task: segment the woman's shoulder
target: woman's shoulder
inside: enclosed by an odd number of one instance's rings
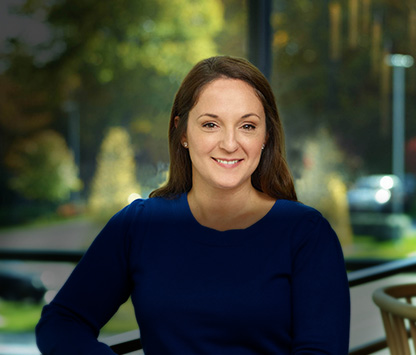
[[[291,236],[291,238],[294,244],[300,245],[306,242],[310,243],[310,242],[314,243],[318,241],[325,243],[331,240],[338,243],[338,239],[335,232],[326,218],[322,215],[320,211],[313,207],[299,202],[284,200],[278,200],[276,204],[275,216],[279,215],[282,221],[285,221],[285,225]]]
[[[176,212],[182,209],[186,206],[183,195],[180,195],[175,198],[152,197],[136,199],[118,213],[130,217],[138,218],[142,217],[146,219],[150,219],[153,217],[160,219],[161,216],[167,217],[167,218]]]
[[[142,198],[138,198],[122,209],[120,212],[133,213],[144,210],[155,209],[163,209],[175,207],[179,206],[181,204],[182,194],[174,198],[154,197]]]
[[[277,200],[275,205],[272,210],[273,214],[269,220],[280,221],[280,225],[284,225],[286,230],[298,235],[310,235],[316,233],[324,233],[333,234],[333,230],[328,221],[321,213],[319,210],[309,205],[294,201],[286,200]]]
[[[313,207],[309,205],[304,204],[298,201],[296,201],[281,199],[282,200],[277,200],[272,210],[275,214],[286,220],[297,220],[295,221],[304,220],[318,220],[323,218],[322,214],[318,210]]]
[[[174,199],[171,200],[162,198],[140,198],[133,201],[121,209],[110,218],[102,230],[100,234],[106,236],[106,238],[111,238],[111,236],[117,236],[116,239],[123,235],[127,241],[132,238],[136,241],[138,236],[142,236],[146,235],[147,231],[161,221],[165,222],[175,218],[174,214],[178,207],[177,207],[180,202]]]

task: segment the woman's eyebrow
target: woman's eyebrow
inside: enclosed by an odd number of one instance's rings
[[[209,113],[204,113],[200,115],[196,118],[198,119],[204,116],[207,116],[213,118],[218,118],[218,115],[213,114]]]
[[[204,113],[200,115],[196,118],[198,119],[202,117],[207,116],[213,118],[217,118],[220,116],[210,113]],[[249,117],[254,116],[258,117],[259,119],[261,118],[258,114],[254,113],[249,113],[242,116],[241,115],[241,119],[244,119]]]
[[[251,116],[255,116],[259,118],[259,119],[261,118],[258,114],[254,113],[249,113],[244,115],[240,118],[244,119],[247,118]]]

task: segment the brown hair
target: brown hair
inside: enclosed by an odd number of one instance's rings
[[[277,109],[274,95],[266,78],[257,68],[245,59],[227,56],[216,56],[198,62],[185,77],[175,97],[171,112],[169,128],[169,141],[170,165],[168,179],[164,185],[151,193],[149,197],[161,197],[172,198],[191,189],[192,185],[192,167],[188,150],[182,146],[181,139],[186,131],[189,113],[196,103],[203,87],[209,83],[219,78],[228,78],[241,80],[252,86],[260,99],[265,110],[268,139],[258,166],[252,175],[252,185],[257,189],[276,199],[282,199],[297,200],[293,180],[285,159],[285,148],[283,127]],[[175,117],[179,118],[175,124]]]

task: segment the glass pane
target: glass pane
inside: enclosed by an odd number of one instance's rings
[[[67,278],[73,268],[73,264],[65,263],[56,263],[13,261],[0,261],[0,354],[39,354],[35,345],[34,328],[40,317],[41,311],[44,304],[51,300]]]
[[[287,134],[288,157],[295,176],[300,200],[316,207],[327,217],[338,233],[347,258],[377,258],[389,260],[413,255],[415,244],[415,232],[413,220],[416,214],[416,164],[414,144],[416,133],[414,96],[416,92],[416,67],[413,63],[416,49],[415,4],[402,2],[359,0],[319,2],[282,0],[273,2],[274,10],[272,15],[274,64],[272,81]],[[402,55],[392,60],[391,55]]]
[[[167,124],[173,97],[184,75],[197,60],[216,54],[246,56],[246,5],[244,0],[154,1],[95,2],[92,9],[83,0],[45,1],[8,0],[0,2],[0,21],[3,25],[0,35],[0,195],[0,251],[42,252],[85,251],[110,216],[135,198],[145,197],[165,180],[168,162],[167,143]],[[75,262],[29,262],[22,256],[15,260],[1,260],[0,276],[11,284],[0,282],[0,353],[36,354],[33,329],[39,317],[42,305],[49,301],[70,274]],[[130,330],[137,326],[129,300],[102,330],[102,336]],[[27,294],[36,293],[36,300],[27,300]]]
[[[416,4],[412,2],[337,0],[322,2],[303,0],[274,0],[272,17],[273,35],[273,76],[272,81],[287,134],[287,145],[289,162],[295,176],[299,200],[318,208],[330,222],[339,236],[349,271],[392,260],[414,256],[416,248],[416,191],[415,187],[416,161],[416,123],[415,119],[416,65],[411,65],[416,57]],[[375,288],[394,283],[406,283],[414,278],[414,274],[398,275],[352,288],[351,348],[385,337],[379,311],[370,298]]]

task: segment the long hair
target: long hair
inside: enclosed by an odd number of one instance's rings
[[[170,164],[168,179],[164,185],[151,193],[149,197],[158,197],[173,198],[182,193],[190,191],[192,187],[192,166],[188,150],[182,146],[181,139],[186,131],[189,113],[195,105],[204,86],[213,81],[220,78],[238,79],[248,83],[255,91],[262,103],[265,111],[268,138],[259,163],[251,178],[253,187],[275,199],[282,199],[297,200],[293,180],[285,159],[285,147],[283,127],[279,116],[273,92],[266,78],[255,66],[245,59],[227,56],[216,56],[199,61],[185,77],[175,97],[171,111],[169,127],[169,142]],[[176,117],[180,118],[175,122]]]

